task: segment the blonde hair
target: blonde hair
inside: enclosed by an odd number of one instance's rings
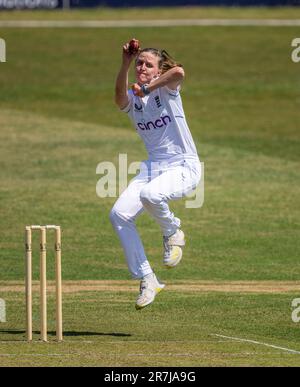
[[[160,50],[153,48],[144,48],[146,49],[142,49],[139,53],[139,55],[144,52],[149,52],[159,58],[159,62],[158,64],[162,74],[174,67],[183,67],[181,63],[176,62],[165,50]]]

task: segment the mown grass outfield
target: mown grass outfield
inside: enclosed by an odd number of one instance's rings
[[[0,64],[0,204],[0,295],[7,303],[7,323],[0,323],[0,366],[84,365],[119,366],[300,366],[300,325],[291,320],[291,301],[300,295],[300,200],[300,133],[300,65],[291,61],[291,41],[300,35],[298,27],[188,27],[136,28],[82,29],[38,29],[0,28],[0,37],[6,40],[8,62]],[[203,208],[187,209],[183,200],[171,206],[181,219],[187,239],[183,262],[176,270],[166,271],[161,264],[162,242],[158,227],[146,214],[138,219],[138,227],[150,260],[157,274],[167,285],[153,305],[137,313],[134,306],[139,284],[130,280],[120,245],[109,221],[109,212],[116,198],[97,198],[95,185],[101,176],[96,175],[96,166],[103,161],[111,161],[118,167],[119,154],[128,153],[128,163],[145,159],[146,153],[140,140],[125,115],[119,113],[113,102],[114,80],[119,67],[122,44],[132,37],[140,39],[143,45],[164,48],[185,65],[186,77],[182,90],[185,110],[201,159],[205,164],[205,201]],[[61,224],[63,232],[63,268],[64,290],[63,299],[65,342],[55,344],[54,293],[49,290],[49,344],[25,342],[24,266],[23,235],[25,224]],[[133,18],[141,13],[141,18],[225,17],[244,18],[300,18],[300,9],[208,9],[174,10],[113,11],[105,10],[64,13],[54,12],[0,12],[1,20],[32,19],[100,19]],[[38,293],[34,291],[34,337],[38,340]],[[38,280],[38,239],[36,235],[34,280]],[[53,259],[49,252],[49,279],[53,280]]]

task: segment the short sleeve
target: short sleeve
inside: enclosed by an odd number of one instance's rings
[[[181,87],[179,84],[176,89],[177,90],[173,90],[169,88],[166,86],[165,86],[162,88],[165,94],[171,96],[171,97],[175,97],[179,96]]]
[[[128,94],[129,102],[127,106],[122,109],[120,109],[121,111],[125,113],[129,113],[131,109],[133,102],[134,97],[133,92],[131,89],[129,91],[128,89]]]

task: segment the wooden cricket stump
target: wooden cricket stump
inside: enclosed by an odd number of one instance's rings
[[[43,226],[37,225],[25,226],[25,282],[26,304],[26,332],[28,341],[32,341],[32,232],[36,230],[40,232],[40,326],[41,340],[47,343],[47,278],[46,261],[47,255],[46,240],[47,230],[55,230],[55,271],[56,293],[56,337],[57,341],[63,341],[62,314],[62,290],[61,267],[61,230],[60,226],[52,225],[47,225]]]

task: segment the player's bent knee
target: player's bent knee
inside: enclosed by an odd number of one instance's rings
[[[112,224],[113,225],[119,225],[124,224],[124,223],[133,221],[134,219],[129,218],[115,207],[113,207],[110,212],[109,217]]]
[[[143,204],[143,205],[152,204],[159,204],[162,200],[162,196],[159,194],[150,190],[151,189],[145,188],[141,190],[140,195],[140,199]]]
[[[145,190],[145,188],[141,190],[140,195],[140,199],[143,204],[153,204],[157,202],[157,195],[156,195],[148,189],[146,188]]]
[[[109,217],[112,224],[115,225],[121,222],[119,221],[122,221],[122,217],[120,212],[114,207],[113,207],[110,212],[110,213]]]

